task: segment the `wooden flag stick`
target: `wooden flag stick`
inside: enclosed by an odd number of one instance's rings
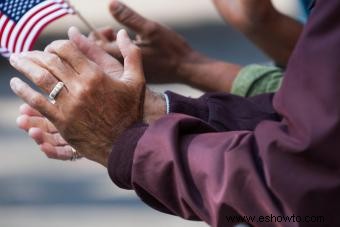
[[[69,0],[64,0],[71,8],[78,17],[86,26],[96,37],[96,38],[106,42],[109,41],[104,36],[99,33],[98,32],[92,24],[87,20],[85,18],[71,3]]]

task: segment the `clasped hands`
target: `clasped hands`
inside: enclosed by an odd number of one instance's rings
[[[41,121],[34,124],[45,125],[46,129],[50,130],[50,134],[44,134],[46,143],[40,146],[54,146],[56,141],[63,145],[63,153],[59,153],[61,159],[70,155],[71,149],[70,145],[76,149],[85,157],[106,166],[108,157],[115,139],[127,128],[134,123],[142,120],[145,89],[145,81],[143,72],[141,51],[131,40],[125,30],[121,30],[117,36],[117,43],[124,60],[122,64],[80,33],[76,28],[71,28],[68,33],[70,40],[56,41],[46,47],[44,52],[37,51],[13,55],[10,59],[11,64],[40,88],[47,95],[60,80],[66,85],[57,96],[55,104],[50,103],[48,99],[40,93],[34,90],[19,78],[13,78],[10,83],[12,90],[30,106],[23,106],[23,111],[35,112],[37,117],[29,119],[33,125],[34,120]],[[49,120],[39,117],[39,113]],[[35,133],[33,128],[30,133]]]

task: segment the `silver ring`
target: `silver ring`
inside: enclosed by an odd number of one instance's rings
[[[51,92],[48,97],[51,103],[54,104],[56,103],[55,99],[58,95],[65,85],[63,82],[58,82],[55,86]]]
[[[73,162],[78,160],[79,159],[83,158],[82,157],[75,149],[71,147],[72,155],[71,159],[70,160],[70,161],[74,161]]]

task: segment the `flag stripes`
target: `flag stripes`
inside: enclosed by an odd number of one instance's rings
[[[73,9],[63,0],[48,0],[40,2],[30,9],[16,22],[3,12],[0,11],[0,48],[1,46],[0,52],[3,56],[8,57],[12,53],[18,53],[31,50],[38,36],[45,26],[46,26],[53,21],[68,14],[74,13]],[[16,10],[15,8],[12,10]]]

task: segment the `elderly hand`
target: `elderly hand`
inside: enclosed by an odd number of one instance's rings
[[[67,142],[60,134],[52,122],[51,122],[40,113],[36,110],[27,104],[22,104],[19,109],[20,111],[20,115],[17,119],[18,127],[26,131],[31,138],[38,144],[41,151],[45,153],[48,158],[67,161],[73,159],[73,153],[72,148]],[[164,116],[166,113],[166,109],[164,97],[160,94],[155,93],[148,89],[146,89],[146,93],[145,95],[143,119],[145,123],[150,124]]]
[[[67,142],[60,134],[55,126],[46,118],[33,108],[26,104],[23,104],[20,108],[20,115],[17,119],[17,123],[20,128],[28,132],[28,134],[39,146],[41,151],[45,153],[48,158],[60,160],[70,160],[73,158],[73,154],[71,146]]]
[[[66,141],[80,152],[84,156],[105,166],[114,141],[124,130],[134,123],[142,119],[142,110],[144,98],[144,90],[145,84],[140,51],[132,42],[125,31],[121,31],[117,37],[117,42],[124,60],[124,67],[117,61],[84,37],[76,29],[70,29],[69,33],[70,41],[57,41],[48,46],[45,52],[32,52],[11,56],[11,64],[48,94],[60,80],[66,85],[57,96],[55,105],[51,104],[43,95],[35,91],[20,79],[14,77],[11,81],[11,89],[28,104],[48,118],[55,126]],[[92,58],[88,58],[83,52],[87,52]]]

